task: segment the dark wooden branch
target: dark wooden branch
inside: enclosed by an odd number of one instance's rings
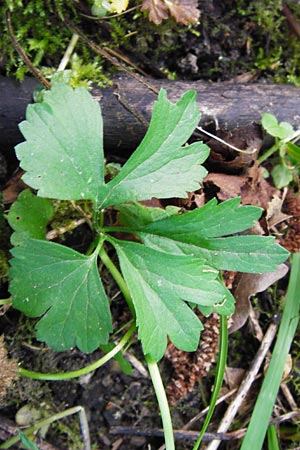
[[[260,123],[261,115],[265,112],[269,112],[275,115],[279,121],[286,120],[296,127],[300,125],[300,90],[290,85],[254,84],[210,83],[181,81],[151,80],[151,84],[158,88],[166,88],[169,100],[176,101],[187,89],[195,89],[197,93],[197,99],[200,111],[202,111],[201,126],[214,131],[218,129],[230,131],[239,128],[243,129],[254,123]],[[106,153],[126,158],[136,147],[144,136],[147,122],[149,122],[153,105],[157,96],[145,86],[132,79],[124,77],[114,79],[114,86],[102,89],[94,88],[92,92],[95,99],[100,102],[104,121],[104,136]],[[21,83],[8,78],[0,77],[0,150],[5,154],[11,153],[13,146],[22,141],[22,137],[18,129],[18,123],[24,119],[27,104],[32,102],[32,93],[37,84],[36,80],[28,78]]]

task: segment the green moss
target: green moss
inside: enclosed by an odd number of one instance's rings
[[[7,259],[7,256],[4,251],[0,249],[0,278],[2,282],[7,281],[8,277],[8,273],[9,267]]]
[[[0,7],[0,27],[5,30],[0,42],[0,53],[5,64],[6,75],[12,75],[21,80],[30,72],[28,67],[17,53],[9,37],[5,17],[6,9],[11,10],[11,21],[16,39],[35,66],[49,79],[57,69],[72,36],[72,31],[62,24],[62,18],[69,17],[75,24],[79,19],[79,15],[74,6],[74,2],[70,0],[20,0],[16,2],[7,0],[5,4]],[[72,75],[71,85],[86,85],[90,82],[94,82],[100,85],[109,81],[103,73],[102,64],[102,59],[98,56],[82,42],[78,41],[75,54],[70,63]]]
[[[248,50],[254,67],[262,71],[262,75],[277,83],[292,83],[298,86],[300,85],[300,43],[299,38],[292,34],[290,27],[282,12],[282,4],[281,0],[257,0],[252,2],[248,2],[244,0],[237,0],[237,11],[245,19],[244,26],[244,30],[247,30],[249,37],[249,45]],[[287,2],[290,9],[296,17],[299,17],[300,11],[300,5]]]
[[[101,47],[107,47],[119,51],[151,75],[158,76],[165,75],[170,79],[207,79],[215,81],[229,79],[241,73],[252,71],[259,71],[263,77],[277,83],[288,82],[300,86],[300,40],[292,34],[289,26],[282,12],[280,0],[237,0],[211,9],[210,2],[202,1],[199,5],[202,13],[199,24],[186,26],[177,23],[172,19],[165,20],[158,26],[150,23],[146,13],[140,11],[141,0],[131,0],[129,7],[137,8],[116,17],[106,17],[101,21],[90,16],[90,10],[93,0],[78,2],[71,0],[6,0],[5,5],[0,7],[0,26],[5,30],[0,43],[2,67],[6,66],[6,73],[22,79],[28,70],[11,43],[6,29],[5,14],[6,9],[11,9],[13,27],[18,41],[35,66],[41,70],[50,78],[56,71],[72,36],[72,31],[62,24],[62,19],[66,17],[79,26],[88,37]],[[109,82],[117,69],[80,40],[76,44],[74,53],[67,67],[71,72],[71,84],[88,86],[92,82],[103,86]],[[196,57],[198,70],[193,71],[184,60],[189,53]],[[300,4],[291,2],[287,4],[297,18],[300,13]]]
[[[0,8],[1,26],[5,31],[0,42],[0,54],[7,59],[7,63],[6,67],[8,74],[14,74],[17,78],[22,79],[27,71],[28,71],[24,63],[17,54],[10,40],[7,29],[5,18],[5,13],[8,8],[11,12],[11,21],[15,36],[18,41],[35,66],[39,67],[41,64],[45,64],[47,58],[55,63],[63,53],[70,37],[71,32],[64,27],[63,28],[55,16],[60,13],[62,8],[71,5],[71,1],[56,0],[52,1],[36,0],[25,1],[19,0],[15,2],[11,0],[7,0],[4,5]]]
[[[24,75],[29,73],[29,69],[18,55],[9,38],[5,18],[6,9],[11,9],[11,20],[16,38],[34,65],[50,79],[57,69],[72,36],[72,31],[62,24],[62,18],[68,18],[82,29],[86,35],[102,48],[106,46],[118,50],[126,56],[134,60],[137,52],[138,64],[143,61],[149,62],[149,66],[160,65],[160,69],[175,78],[174,69],[169,67],[167,63],[181,46],[181,40],[185,41],[187,33],[192,29],[197,34],[195,28],[176,24],[174,20],[170,19],[157,26],[149,22],[146,13],[141,12],[138,8],[142,0],[132,0],[130,6],[137,6],[134,11],[115,17],[108,17],[101,21],[82,15],[76,2],[69,0],[19,0],[15,2],[11,0],[6,0],[6,4],[0,8],[0,24],[5,31],[3,38],[0,43],[0,53],[6,66],[6,74],[15,76],[19,79],[23,79]],[[71,85],[86,85],[91,81],[101,86],[108,83],[116,68],[99,56],[80,39],[76,45],[75,52],[67,68],[71,70]],[[92,1],[82,2],[88,11]]]
[[[70,232],[77,227],[76,220],[82,218],[84,213],[85,214],[90,217],[92,213],[92,206],[91,202],[83,200],[83,201],[74,202],[66,201],[53,201],[54,212],[53,217],[50,223],[50,227],[58,232],[60,236],[60,230],[63,230],[63,233]],[[81,212],[76,208],[80,208]]]

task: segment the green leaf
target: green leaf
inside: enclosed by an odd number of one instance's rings
[[[26,114],[26,120],[20,124],[20,129],[26,140],[15,148],[22,168],[27,171],[23,177],[25,183],[38,191],[38,196],[67,200],[89,199],[97,203],[99,186],[104,183],[103,168],[102,118],[99,105],[84,88],[73,89],[66,85],[58,83],[49,91],[45,92],[43,102],[28,106]]]
[[[164,210],[163,208],[149,207],[144,206],[139,203],[134,203],[132,204],[119,205],[114,208],[120,212],[119,219],[122,224],[128,227],[132,228],[132,227],[136,230],[143,229],[144,226],[156,221],[164,219],[172,215],[177,215],[181,208],[174,206],[167,206]]]
[[[294,131],[292,125],[287,122],[281,122],[279,125],[276,117],[271,114],[267,113],[266,113],[262,115],[262,119],[261,121],[264,128],[271,136],[280,138],[281,139],[286,139],[293,134]]]
[[[273,237],[239,235],[223,237],[229,234],[238,233],[252,226],[261,213],[261,209],[253,206],[240,206],[240,199],[236,198],[219,204],[214,199],[202,207],[179,215],[175,214],[168,215],[152,222],[144,223],[145,213],[141,212],[144,207],[132,205],[123,205],[118,208],[122,213],[120,218],[129,228],[131,232],[139,236],[146,245],[157,250],[179,255],[193,255],[203,259],[210,265],[219,269],[254,273],[274,271],[277,265],[285,261],[289,254],[284,248],[274,243]],[[136,207],[139,212],[133,217],[140,216],[140,221],[135,225],[128,212]]]
[[[270,272],[276,270],[277,266],[286,260],[289,254],[288,251],[279,245],[275,244],[273,237],[253,236],[237,236],[221,238],[202,239],[195,245],[158,236],[139,233],[142,240],[149,247],[170,253],[181,255],[193,255],[205,259],[207,263],[221,270],[228,270],[252,273]]]
[[[288,185],[293,179],[293,173],[291,169],[289,168],[284,164],[278,164],[273,167],[271,173],[275,186],[279,189],[280,189]]]
[[[177,348],[187,351],[195,351],[199,342],[200,332],[203,328],[202,324],[186,302],[196,304],[200,310],[202,306],[205,311],[215,309],[220,313],[229,314],[233,312],[234,299],[229,292],[218,279],[218,271],[205,264],[202,259],[190,256],[171,255],[148,248],[143,245],[135,243],[118,241],[114,239],[112,243],[115,247],[119,258],[121,269],[131,295],[137,315],[137,324],[139,328],[139,337],[142,342],[144,353],[149,354],[154,360],[158,360],[164,355],[168,336]]]
[[[218,204],[215,198],[210,201],[203,206],[192,211],[187,211],[182,214],[175,213],[179,211],[172,208],[162,209],[145,207],[140,204],[130,205],[122,205],[116,208],[122,212],[120,220],[128,226],[146,233],[154,234],[158,233],[164,236],[181,241],[183,237],[187,238],[189,242],[197,243],[199,238],[216,237],[227,235],[240,232],[254,225],[255,220],[259,219],[261,215],[262,209],[254,206],[240,206],[240,198],[237,197]]]
[[[13,306],[30,317],[36,317],[43,316],[37,325],[37,338],[45,342],[55,350],[60,351],[76,346],[82,351],[87,353],[94,350],[101,344],[107,344],[108,334],[112,328],[108,301],[98,273],[97,260],[97,254],[95,253],[88,257],[61,245],[38,240],[28,239],[20,247],[16,247],[11,251],[12,255],[10,274],[11,278],[10,291],[13,297]]]
[[[198,142],[188,146],[182,147],[198,124],[200,117],[196,102],[196,95],[194,91],[189,91],[174,105],[166,99],[166,90],[161,90],[154,106],[150,125],[144,138],[140,145],[123,167],[117,176],[100,190],[102,198],[102,207],[124,203],[128,201],[146,200],[155,197],[163,198],[176,197],[186,197],[188,191],[199,189],[199,183],[207,172],[200,164],[205,161],[209,153],[209,148],[202,143]]]
[[[53,214],[53,209],[50,199],[40,198],[36,196],[28,189],[21,192],[16,202],[12,205],[8,214],[8,223],[14,231],[11,237],[11,242],[14,246],[23,244],[24,240],[28,238],[45,239],[46,227]]]

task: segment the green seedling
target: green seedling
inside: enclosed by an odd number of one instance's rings
[[[262,155],[258,160],[261,163],[272,156],[276,153],[278,154],[274,159],[274,164],[271,173],[275,186],[280,189],[288,185],[293,180],[295,175],[299,175],[300,161],[300,147],[294,143],[299,140],[300,134],[300,130],[295,131],[289,123],[285,122],[278,123],[277,119],[272,114],[266,113],[262,115],[262,125],[265,130],[270,136],[274,137],[274,145]]]
[[[27,106],[26,120],[19,125],[26,141],[16,146],[16,153],[25,172],[24,181],[37,192],[37,199],[46,201],[41,207],[45,219],[50,216],[47,199],[72,200],[86,200],[93,203],[94,240],[87,254],[82,254],[68,247],[44,240],[44,221],[33,232],[26,235],[14,225],[13,215],[19,213],[25,194],[18,200],[9,219],[18,237],[11,252],[10,287],[13,306],[30,317],[41,317],[36,327],[36,337],[58,351],[66,350],[76,346],[83,352],[89,352],[108,344],[109,334],[113,331],[110,305],[99,272],[99,259],[109,269],[129,305],[134,325],[130,329],[128,340],[136,326],[159,402],[165,433],[167,450],[175,448],[169,411],[157,363],[163,356],[169,339],[180,349],[191,352],[197,349],[203,325],[196,314],[197,309],[207,316],[214,310],[224,317],[234,312],[234,298],[222,282],[220,271],[224,269],[245,272],[271,272],[288,257],[288,252],[274,242],[274,238],[243,234],[261,215],[262,209],[252,206],[241,206],[239,197],[219,204],[214,198],[201,208],[184,212],[172,205],[164,209],[144,206],[138,202],[153,198],[187,197],[187,192],[197,190],[206,172],[202,164],[209,155],[209,148],[201,142],[185,145],[200,119],[195,92],[189,91],[175,104],[169,103],[165,91],[161,90],[155,103],[149,128],[140,145],[113,179],[105,180],[103,145],[103,127],[100,107],[83,87],[74,89],[58,82],[45,94],[42,103]],[[108,209],[118,211],[118,226],[106,226],[106,213]],[[118,269],[107,253],[108,248],[115,250],[119,261]],[[29,215],[25,220],[26,208],[22,209],[22,223],[29,223]],[[110,353],[115,356],[120,347],[116,346]]]

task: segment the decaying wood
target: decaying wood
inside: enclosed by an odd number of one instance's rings
[[[197,91],[197,100],[202,116],[200,124],[203,128],[213,130],[230,130],[246,127],[253,123],[260,123],[261,115],[265,112],[269,112],[275,115],[280,121],[285,120],[297,128],[300,123],[300,90],[290,85],[217,83],[206,83],[199,81],[182,81],[148,80],[158,89],[162,87],[166,89],[170,100],[175,101],[188,89],[193,89]],[[107,153],[126,157],[134,150],[141,140],[146,130],[146,125],[150,118],[156,95],[145,86],[135,80],[124,77],[119,77],[114,80],[113,86],[101,89],[96,87],[92,91],[94,98],[100,102],[104,120],[105,149]],[[32,102],[32,93],[37,84],[37,80],[28,78],[21,83],[8,78],[0,77],[0,150],[5,153],[10,152],[14,145],[23,140],[18,128],[18,123],[24,119],[27,104]]]

